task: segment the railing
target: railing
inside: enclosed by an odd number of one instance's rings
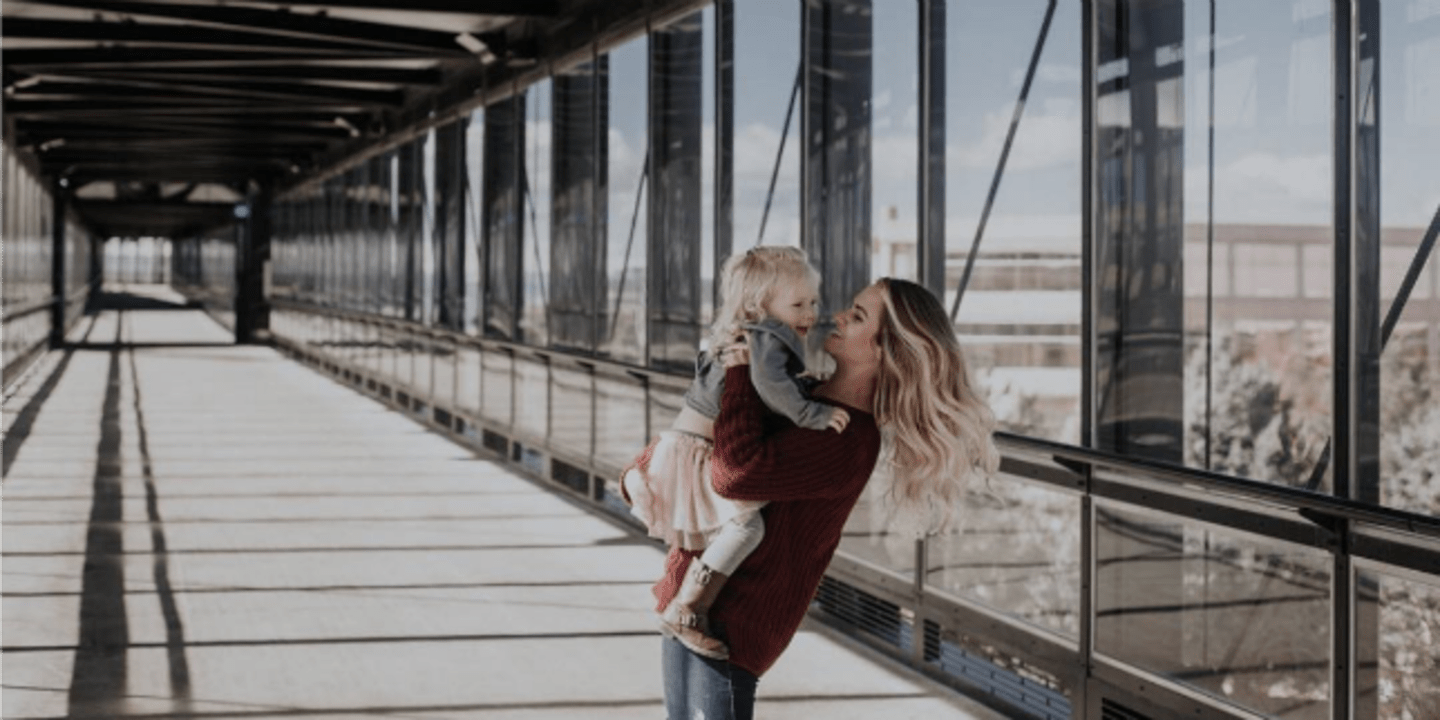
[[[1253,718],[1280,713],[1263,690],[1246,689],[1329,676],[1325,638],[1292,637],[1303,662],[1279,663],[1269,649],[1233,651],[1220,660],[1150,658],[1134,649],[1149,627],[1146,613],[1157,613],[1153,627],[1235,621],[1237,609],[1334,621],[1317,633],[1352,631],[1325,592],[1290,592],[1291,587],[1329,587],[1323,573],[1344,555],[1381,581],[1415,583],[1440,593],[1440,519],[1264,483],[1145,461],[1002,433],[996,437],[1005,457],[994,486],[973,494],[972,525],[960,537],[905,544],[869,521],[863,500],[816,598],[815,615],[928,675],[988,695],[1009,709],[1048,720],[1110,715],[1119,709],[1180,717]],[[405,321],[272,298],[272,333],[277,346],[435,427],[579,498],[635,528],[614,486],[622,464],[677,412],[688,378],[601,358],[429,328]],[[1202,578],[1208,591],[1166,611],[1130,586],[1159,560],[1160,593],[1185,594],[1172,586]],[[1381,602],[1374,588],[1358,582],[1360,596],[1336,603]],[[1213,578],[1237,580],[1249,590],[1208,589]],[[1292,704],[1326,703],[1312,692]]]
[[[4,333],[5,339],[4,348],[3,384],[7,392],[14,381],[25,373],[48,345],[53,322],[52,312],[59,301],[64,303],[63,317],[67,331],[80,317],[79,309],[93,289],[87,284],[63,298],[56,296],[35,300],[16,309],[6,308],[3,314]]]

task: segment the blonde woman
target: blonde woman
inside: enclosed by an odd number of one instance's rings
[[[735,571],[710,608],[711,632],[729,643],[728,660],[704,657],[673,638],[665,639],[661,658],[669,718],[751,719],[758,680],[779,657],[796,633],[840,540],[845,523],[883,454],[888,486],[882,494],[897,530],[919,536],[943,531],[953,524],[966,484],[995,472],[999,458],[992,439],[994,417],[972,388],[955,332],[938,300],[921,286],[904,280],[884,279],[859,292],[850,308],[835,315],[836,329],[825,339],[824,348],[835,360],[835,372],[812,392],[814,399],[845,410],[851,419],[842,433],[807,431],[768,415],[744,367],[751,355],[742,344],[722,353],[726,371],[721,408],[713,426],[712,482],[717,493],[734,501],[764,502],[765,537]],[[661,610],[675,598],[697,553],[673,546],[667,558],[665,573],[653,589]]]

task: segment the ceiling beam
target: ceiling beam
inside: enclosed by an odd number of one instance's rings
[[[383,50],[353,51],[323,55],[234,50],[223,51],[151,48],[108,47],[80,49],[9,49],[4,52],[4,61],[9,68],[24,70],[30,74],[42,74],[48,69],[61,70],[78,67],[117,69],[183,67],[216,67],[228,70],[237,65],[272,66],[281,65],[292,66],[309,62],[335,62],[348,61],[369,62],[390,60],[439,59]]]
[[[327,7],[450,13],[472,15],[491,15],[542,18],[553,18],[560,14],[560,0],[286,0],[277,4],[296,6],[323,6]]]
[[[11,97],[20,100],[33,100],[71,96],[76,96],[94,99],[153,98],[160,102],[180,98],[220,98],[282,100],[316,100],[351,103],[369,107],[399,107],[403,101],[404,93],[400,91],[382,91],[343,87],[330,85],[246,83],[212,84],[185,82],[163,82],[118,78],[90,79],[86,82],[44,81],[13,93]]]
[[[456,42],[457,33],[331,17],[325,15],[291,12],[287,9],[270,10],[250,7],[133,2],[125,0],[30,0],[35,3],[129,15],[137,15],[181,20],[296,36],[301,36],[362,43],[379,47],[463,56],[470,54]]]
[[[356,66],[316,65],[296,65],[264,66],[252,65],[208,68],[162,67],[141,68],[136,70],[100,69],[83,71],[86,77],[125,77],[141,79],[169,80],[175,78],[212,81],[242,81],[287,83],[311,80],[320,81],[344,81],[354,83],[419,86],[439,86],[444,79],[440,70]],[[73,70],[64,74],[76,74]]]
[[[99,42],[154,43],[170,46],[230,47],[235,48],[300,51],[305,50],[340,52],[375,49],[372,44],[313,39],[281,34],[166,24],[122,22],[47,20],[22,17],[5,19],[4,34],[7,38],[66,40],[91,40]]]
[[[179,98],[157,103],[154,99],[139,100],[129,99],[109,100],[91,99],[58,101],[11,101],[4,104],[3,112],[11,117],[33,119],[48,118],[87,117],[134,110],[139,116],[232,116],[238,118],[267,113],[322,113],[330,115],[352,113],[363,113],[364,109],[351,103],[286,103],[258,104],[253,102],[232,104],[213,99],[200,103]]]
[[[94,119],[78,118],[70,121],[58,122],[17,120],[15,128],[20,144],[28,144],[24,138],[49,139],[53,137],[86,138],[167,137],[224,133],[237,136],[271,137],[284,135],[316,139],[339,139],[351,137],[350,131],[330,120],[320,123],[277,122],[258,119],[240,126],[230,122],[208,122],[197,119],[158,119],[148,122],[129,120],[126,124],[117,125],[112,118]]]

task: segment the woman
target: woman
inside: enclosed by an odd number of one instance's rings
[[[905,280],[883,279],[860,292],[849,309],[835,316],[836,328],[823,345],[835,361],[835,372],[812,393],[814,398],[847,410],[852,420],[841,434],[803,429],[767,413],[747,375],[748,350],[742,345],[727,352],[723,402],[714,426],[713,484],[719,495],[738,500],[765,501],[766,536],[719,591],[710,610],[710,631],[729,644],[729,660],[711,659],[692,652],[672,637],[664,640],[662,661],[668,717],[747,720],[752,717],[757,681],[779,657],[797,631],[840,540],[844,525],[882,454],[882,434],[891,484],[884,496],[896,528],[918,536],[944,530],[949,525],[968,479],[995,472],[999,459],[991,438],[993,415],[972,390],[953,328],[938,300],[923,287]],[[696,553],[674,548],[667,556],[664,576],[654,585],[658,611],[670,604],[688,574],[707,574]]]

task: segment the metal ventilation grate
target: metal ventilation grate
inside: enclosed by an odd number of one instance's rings
[[[556,459],[551,458],[551,479],[582,495],[587,495],[589,491],[589,473],[583,469]]]
[[[1072,712],[1070,700],[1063,692],[1040,680],[1025,676],[1008,667],[1003,667],[984,655],[966,649],[954,637],[947,637],[938,624],[926,620],[924,638],[925,660],[946,674],[972,685],[982,692],[999,698],[1030,716],[1044,720],[1069,720]]]
[[[502,456],[508,455],[509,439],[504,436],[489,430],[482,430],[482,445],[486,448]]]
[[[826,576],[822,580],[815,597],[815,604],[832,618],[842,624],[893,647],[906,651],[912,646],[913,620],[896,604],[883,600],[853,586]]]
[[[1101,720],[1154,720],[1148,716],[1109,698],[1101,698]]]

